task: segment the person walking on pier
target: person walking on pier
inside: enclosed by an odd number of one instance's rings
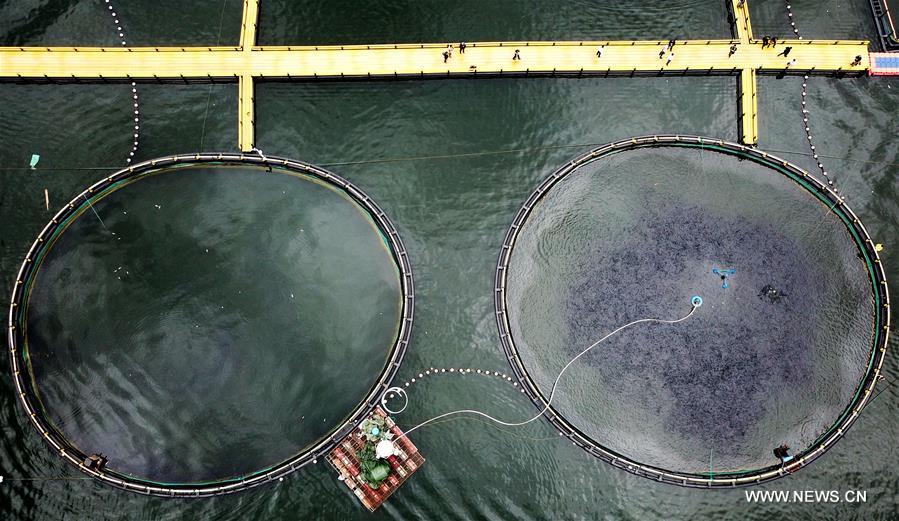
[[[659,59],[662,59],[668,51],[672,49],[674,45],[675,40],[671,38],[665,45],[659,53]]]
[[[669,66],[672,61],[674,57],[674,52],[672,51],[670,52],[669,52],[666,64],[666,67],[668,64]]]
[[[777,39],[776,37],[771,37],[770,42],[770,44],[772,48],[776,47]]]
[[[520,60],[520,50],[515,48],[512,60]]]
[[[794,67],[795,66],[797,61],[796,59],[793,59],[789,61],[786,66],[788,68]]]
[[[447,52],[450,58],[452,57],[453,47],[451,44],[447,46]]]
[[[459,45],[459,50],[460,54],[464,54],[467,46],[468,45],[464,42],[460,42]]]
[[[737,46],[736,44],[732,44],[730,47],[728,57],[730,57],[735,54],[737,50]]]
[[[792,47],[790,46],[786,46],[783,51],[776,56],[782,56],[787,57],[791,51],[792,49]]]
[[[770,38],[767,36],[763,36],[762,43],[762,47],[765,48],[769,45],[770,41]]]
[[[450,56],[450,54],[446,49],[442,54],[444,62],[446,64]]]
[[[856,55],[854,59],[851,63],[851,66],[856,66],[860,65],[862,60],[862,56],[860,55]]]
[[[604,46],[600,46],[597,51],[596,54],[597,59],[602,58],[602,57]]]

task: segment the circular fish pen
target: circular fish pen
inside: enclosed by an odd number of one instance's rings
[[[120,488],[144,494],[171,497],[201,497],[235,492],[275,480],[323,457],[363,420],[378,404],[382,394],[390,385],[403,359],[408,345],[413,318],[414,296],[412,271],[407,252],[395,228],[383,210],[368,196],[358,188],[339,176],[313,165],[281,158],[252,155],[217,153],[179,155],[143,162],[118,171],[90,186],[62,208],[42,230],[27,253],[18,273],[12,292],[8,328],[9,357],[18,397],[30,421],[54,452],[87,475],[100,481]],[[253,215],[233,226],[243,226],[247,236],[254,237],[279,230],[288,229],[299,234],[304,233],[303,243],[286,241],[281,237],[262,237],[257,240],[273,244],[282,249],[284,256],[273,260],[262,258],[268,251],[248,251],[246,254],[251,263],[234,267],[235,276],[254,280],[252,270],[264,271],[265,263],[285,258],[298,259],[297,250],[301,245],[311,251],[318,251],[307,244],[322,248],[318,243],[329,240],[329,245],[349,243],[348,250],[331,248],[341,254],[343,259],[338,258],[339,267],[347,266],[366,275],[373,273],[382,277],[365,286],[352,286],[361,275],[347,274],[323,288],[308,291],[309,295],[294,294],[279,286],[308,279],[292,279],[276,270],[271,292],[252,293],[249,284],[241,287],[252,295],[228,297],[251,302],[254,310],[264,313],[270,309],[275,315],[288,306],[275,299],[275,293],[286,302],[298,306],[292,313],[297,314],[319,305],[318,301],[339,290],[351,307],[344,309],[328,301],[321,305],[326,311],[336,313],[332,328],[340,331],[330,336],[308,334],[315,337],[309,343],[325,354],[333,344],[324,341],[331,338],[350,338],[349,342],[377,344],[381,338],[388,348],[386,353],[376,351],[371,361],[360,361],[356,364],[345,358],[345,351],[330,356],[328,368],[340,363],[354,370],[376,368],[373,372],[360,375],[351,374],[346,379],[365,392],[344,398],[354,405],[348,414],[343,410],[337,410],[339,422],[332,416],[319,421],[319,417],[309,419],[309,432],[297,437],[297,447],[303,447],[298,451],[291,446],[267,453],[253,446],[250,441],[254,432],[265,432],[265,427],[259,427],[264,431],[250,431],[243,439],[235,439],[232,445],[217,448],[215,454],[226,460],[222,468],[229,467],[229,455],[238,461],[244,452],[248,461],[239,463],[252,469],[222,476],[201,476],[197,479],[169,480],[139,475],[134,472],[120,470],[119,465],[127,465],[120,460],[100,461],[106,448],[100,444],[88,451],[72,440],[74,433],[58,428],[60,414],[58,404],[50,414],[45,406],[46,397],[35,379],[34,363],[48,365],[53,358],[55,346],[39,347],[46,352],[31,352],[29,342],[37,342],[38,332],[29,330],[29,312],[29,307],[35,288],[35,279],[56,244],[62,244],[65,251],[57,256],[67,256],[68,260],[95,257],[90,250],[79,258],[75,253],[79,245],[66,244],[60,239],[80,216],[91,219],[96,215],[99,224],[91,224],[104,234],[102,240],[123,246],[140,239],[141,235],[155,237],[174,233],[168,223],[160,224],[155,236],[151,234],[149,227],[139,228],[122,242],[123,234],[115,221],[129,218],[140,211],[105,202],[109,195],[138,181],[153,185],[158,179],[175,178],[180,175],[199,179],[206,174],[189,171],[202,168],[219,169],[218,175],[204,181],[202,186],[209,189],[207,194],[184,193],[183,187],[175,184],[167,185],[168,195],[182,193],[186,205],[192,207],[191,198],[202,196],[212,201],[217,197],[227,197],[229,201],[241,200],[267,183],[275,183],[263,189],[274,194],[255,209]],[[218,378],[226,383],[241,382],[257,376],[262,379],[259,389],[233,389],[235,395],[249,396],[247,407],[256,409],[275,408],[283,404],[266,402],[266,396],[301,392],[278,387],[282,384],[271,374],[257,375],[246,362],[247,352],[265,352],[266,348],[272,348],[271,338],[276,338],[286,352],[293,348],[310,350],[304,339],[290,337],[290,323],[280,322],[270,323],[260,319],[261,326],[250,332],[257,335],[260,329],[267,332],[256,344],[256,338],[250,338],[250,346],[234,353],[205,352],[189,354],[184,345],[193,342],[202,348],[227,346],[232,348],[240,340],[229,337],[230,331],[217,331],[213,328],[198,329],[198,339],[151,337],[147,344],[153,346],[160,344],[178,344],[174,352],[183,347],[184,359],[169,360],[169,366],[161,362],[156,368],[157,372],[172,373],[171,381],[178,377],[189,380],[170,394],[161,394],[156,387],[143,380],[129,378],[118,365],[110,362],[113,351],[122,351],[122,346],[111,342],[127,345],[126,338],[120,342],[113,336],[110,344],[116,347],[89,359],[97,365],[86,363],[72,374],[94,383],[109,374],[97,375],[101,370],[107,370],[107,364],[123,372],[120,381],[108,385],[115,390],[140,390],[151,388],[160,402],[168,400],[178,403],[189,390],[201,389],[204,394],[191,396],[191,400],[211,405],[224,399],[228,389],[202,387],[204,377],[216,382]],[[207,222],[204,215],[196,215],[196,221],[183,224],[197,234],[197,229],[225,235],[217,239],[222,251],[243,251],[244,243],[229,245],[230,237],[225,234],[241,207],[236,205],[237,209],[219,222]],[[195,434],[199,439],[204,434],[194,422],[207,421],[201,425],[215,427],[219,417],[207,420],[201,408],[196,418],[188,418],[184,421],[185,439],[192,440]],[[277,356],[259,354],[275,369],[287,375],[287,382],[305,391],[301,382],[292,381],[295,360],[281,361]],[[299,227],[293,213],[281,217],[278,210],[302,205],[306,204],[302,211],[309,212],[308,220],[324,231],[294,229]],[[357,230],[369,249],[376,247],[383,251],[376,258],[358,254],[362,239],[334,234],[334,230]],[[349,224],[339,226],[329,222],[328,204],[333,205],[337,200]],[[58,358],[64,361],[88,355],[78,353],[73,341],[65,346],[58,346]],[[371,318],[361,317],[357,308],[387,298],[383,312],[376,313],[377,309],[370,310]],[[304,420],[293,411],[285,411],[286,420],[276,426],[289,430]],[[253,185],[239,184],[224,188],[218,184],[229,176],[252,178]],[[76,270],[66,268],[54,273],[47,281],[48,285],[60,284]],[[239,309],[222,324],[242,324],[250,321],[245,309]],[[66,422],[79,428],[83,423],[89,427],[94,418],[77,411],[69,415],[79,420]],[[304,391],[304,400],[327,402],[320,407],[337,408],[328,394],[308,396]],[[183,266],[184,275],[163,288],[168,289],[193,277],[195,267]],[[300,184],[298,190],[312,193],[302,201],[291,200],[291,183]],[[311,364],[308,352],[290,355],[313,368],[306,371],[313,372],[326,366]],[[114,403],[110,408],[102,409],[115,411],[132,401],[130,396],[109,398]],[[317,263],[306,261],[316,273],[302,275],[310,277],[334,262],[332,257]],[[124,268],[119,267],[104,275],[102,280],[111,279],[121,280],[126,277]],[[161,205],[155,205],[160,213],[153,213],[151,204],[143,222],[162,221]],[[74,300],[61,295],[50,301],[60,306],[79,307]],[[164,457],[175,456],[167,469],[175,468],[177,473],[185,455],[163,453]],[[224,306],[233,302],[222,300],[221,312],[217,301],[211,316],[229,313]],[[58,368],[50,366],[52,370],[39,368],[45,381],[59,372]],[[96,438],[117,443],[115,431],[111,430]],[[318,326],[314,318],[299,317],[296,321],[306,325]],[[273,443],[290,436],[284,432],[271,433]],[[380,324],[378,334],[362,334],[372,324]],[[323,382],[312,390],[341,386],[335,382]],[[141,316],[133,322],[141,327],[154,317]],[[151,450],[132,440],[130,446],[133,451]],[[231,435],[225,426],[221,436],[212,438],[219,442]],[[171,323],[167,314],[159,321],[160,329]],[[236,405],[228,404],[223,408],[230,416]],[[340,321],[344,319],[360,321],[358,327]],[[234,414],[235,422],[247,423],[241,415]],[[219,266],[227,266],[231,259],[221,258]],[[284,452],[289,456],[266,461],[266,455],[271,459]],[[196,464],[197,469],[210,462],[200,459]],[[209,360],[194,367],[188,361]],[[115,309],[106,312],[111,317],[121,310]],[[154,359],[152,351],[142,362]],[[51,329],[64,329],[51,322]],[[56,335],[66,335],[65,331],[54,331]],[[80,404],[63,406],[78,409]],[[291,269],[297,270],[306,269],[305,265]],[[204,310],[213,307],[204,302]],[[205,254],[209,255],[211,246],[207,246]],[[200,375],[193,375],[191,371],[201,371]],[[94,243],[101,241],[92,239],[85,242]],[[298,374],[297,379],[310,377]],[[366,265],[376,265],[367,271]],[[174,174],[183,170],[191,173]],[[140,402],[145,396],[139,396],[136,400]],[[179,247],[190,242],[183,240]],[[271,203],[278,199],[278,207]],[[106,212],[100,205],[108,205]],[[76,262],[76,268],[85,266]],[[128,274],[133,278],[141,274]],[[383,285],[383,290],[373,289]],[[94,416],[103,416],[95,411]],[[164,205],[167,200],[159,199]],[[107,219],[101,219],[101,212]]]
[[[871,398],[885,356],[890,320],[888,288],[877,250],[861,221],[836,193],[794,164],[753,148],[713,138],[656,134],[603,145],[572,160],[545,179],[520,208],[504,240],[496,267],[494,301],[501,345],[524,391],[562,436],[595,457],[637,475],[673,485],[703,488],[746,486],[776,479],[806,466],[840,440]],[[562,366],[591,342],[629,321],[645,318],[675,319],[700,302],[693,317],[680,324],[638,326],[616,336],[573,365],[548,404],[550,385]],[[797,448],[792,458],[780,462],[771,451],[788,440]],[[822,282],[818,269],[833,265],[832,280]]]

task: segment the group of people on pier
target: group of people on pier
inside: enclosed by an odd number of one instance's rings
[[[675,56],[674,47],[676,43],[676,39],[670,39],[658,54],[659,60],[667,58],[666,66],[671,64]],[[775,48],[778,42],[777,37],[770,37],[766,35],[761,40],[763,49],[768,47]],[[442,53],[443,61],[445,64],[451,59],[454,51],[454,46],[450,43]],[[780,57],[788,58],[793,48],[792,46],[785,46],[777,56]],[[602,59],[606,45],[602,45],[597,48],[595,55],[597,59]],[[737,43],[732,43],[729,48],[728,58],[736,54],[738,47]],[[520,49],[515,48],[511,60],[516,61],[521,60],[521,54]],[[458,44],[458,49],[460,54],[464,54],[467,47],[467,43],[463,41]],[[788,69],[795,66],[797,61],[796,59],[790,59],[784,67]],[[862,56],[856,56],[854,61],[849,65],[856,66],[862,62]]]
[[[444,63],[447,63],[452,56],[454,49],[453,45],[449,44],[442,54]],[[464,54],[467,47],[467,43],[463,41],[458,44],[459,53]],[[520,50],[515,48],[512,60],[520,60]]]

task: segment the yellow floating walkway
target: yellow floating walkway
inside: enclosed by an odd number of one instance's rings
[[[241,151],[251,151],[254,147],[254,130],[255,126],[254,95],[254,83],[252,77],[247,75],[242,75],[239,81],[239,95],[238,104],[239,108],[238,131],[239,147]]]
[[[241,50],[251,50],[255,44],[258,25],[259,0],[244,0],[243,12],[240,39]]]
[[[735,23],[736,32],[740,43],[747,44],[751,42],[753,38],[750,18],[748,4],[745,0],[731,0],[732,6],[732,12],[734,13],[736,22]]]
[[[733,0],[738,39],[677,41],[672,52],[663,50],[667,42],[651,41],[519,42],[470,42],[464,55],[455,50],[446,64],[442,55],[448,44],[361,45],[284,47],[255,46],[259,0],[245,0],[239,47],[70,48],[0,48],[0,78],[27,79],[98,80],[117,79],[140,80],[222,79],[239,82],[239,144],[242,151],[252,150],[254,133],[253,78],[333,78],[452,77],[475,75],[704,74],[740,74],[741,110],[741,134],[745,143],[757,143],[756,73],[802,72],[825,73],[841,72],[865,73],[869,68],[868,42],[829,40],[784,40],[775,48],[764,48],[752,38],[747,3]],[[789,57],[777,56],[787,46],[792,47]],[[516,49],[520,50],[520,60],[512,60]],[[862,61],[853,63],[858,55]]]
[[[758,115],[756,70],[752,69],[744,69],[740,75],[739,103],[740,111],[739,117],[740,123],[740,140],[745,144],[757,144],[758,140]]]
[[[441,54],[447,44],[304,47],[258,47],[245,51],[233,48],[0,48],[0,77],[81,79],[122,78],[154,79],[203,78],[235,78],[241,76],[295,78],[332,77],[385,77],[397,75],[445,75],[449,74],[550,72],[573,73],[635,72],[640,73],[726,73],[746,69],[774,72],[787,70],[828,72],[845,71],[865,72],[869,65],[867,42],[785,40],[775,48],[763,49],[760,43],[738,44],[735,55],[729,57],[730,40],[677,41],[673,59],[668,63],[666,54],[659,58],[665,42],[645,41],[621,42],[596,41],[584,42],[527,42],[469,43],[465,54],[456,53],[444,64]],[[776,55],[787,45],[793,48],[788,58]],[[520,50],[521,60],[512,60],[515,48]],[[857,54],[863,57],[858,65],[851,64]],[[603,47],[602,58],[596,56],[598,47]]]

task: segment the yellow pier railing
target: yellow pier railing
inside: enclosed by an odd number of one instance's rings
[[[287,79],[338,78],[449,77],[488,75],[526,76],[531,75],[740,74],[740,134],[746,144],[758,143],[756,73],[865,73],[869,68],[868,42],[831,40],[786,40],[766,49],[752,38],[747,1],[733,0],[737,40],[678,40],[672,50],[665,50],[666,41],[488,42],[470,42],[464,54],[457,51],[445,62],[442,54],[448,43],[420,44],[279,47],[255,45],[258,23],[259,0],[245,0],[239,47],[144,47],[140,48],[34,47],[0,48],[0,79],[74,80],[103,81],[110,79],[143,80],[225,80],[239,83],[239,146],[244,152],[254,148],[254,78],[283,78]],[[787,46],[792,48],[788,56],[780,55]],[[516,49],[521,59],[513,59]]]

